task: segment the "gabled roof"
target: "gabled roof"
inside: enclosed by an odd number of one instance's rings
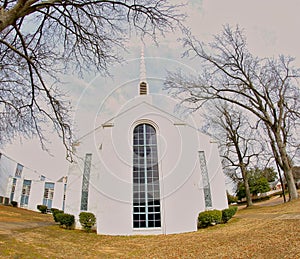
[[[74,142],[76,146],[76,143],[80,143],[80,139],[81,140],[86,137],[98,130],[101,129],[108,127],[113,127],[114,125],[114,121],[118,118],[123,116],[127,113],[132,111],[137,110],[137,114],[139,112],[139,108],[142,106],[146,106],[153,110],[155,110],[160,113],[165,115],[172,121],[174,125],[179,126],[184,126],[184,125],[189,127],[192,128],[200,133],[209,137],[210,137],[213,142],[215,142],[215,140],[210,136],[201,132],[199,129],[180,118],[167,111],[160,108],[150,103],[145,99],[146,100],[142,100],[135,104],[130,106],[126,109],[126,108],[122,111],[106,121],[92,130],[83,135]],[[140,98],[144,98],[142,97],[137,97]]]
[[[65,182],[66,184],[67,180],[67,176],[65,176],[61,177],[58,181],[57,179],[57,182]]]
[[[138,110],[141,106],[147,106],[151,109],[155,110],[167,116],[173,121],[174,125],[187,125],[187,123],[181,119],[170,113],[144,100],[145,101],[141,101],[136,104],[131,106],[126,109],[125,109],[119,113],[93,129],[80,137],[73,142],[75,146],[77,142],[78,143],[84,138],[98,130],[102,128],[108,127],[112,127],[114,123],[114,120],[126,114],[127,113],[136,109]],[[140,98],[144,98],[142,97],[137,97]]]
[[[186,122],[172,114],[156,106],[145,101],[143,101],[139,103],[126,109],[115,116],[108,120],[102,124],[101,125],[102,127],[106,125],[110,125],[113,124],[114,120],[122,116],[130,111],[137,109],[141,106],[144,105],[168,116],[172,120],[174,124],[179,124],[183,125],[187,124]],[[97,128],[99,128],[98,126]]]

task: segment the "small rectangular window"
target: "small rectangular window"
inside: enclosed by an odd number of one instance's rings
[[[17,166],[15,173],[15,177],[20,178],[21,178],[22,173],[23,169],[23,165],[22,165],[18,163]]]
[[[12,186],[10,198],[10,202],[14,200],[14,195],[16,186],[17,180],[16,178],[13,178],[12,182]]]
[[[52,203],[54,196],[54,188],[55,184],[50,182],[45,182],[44,194],[43,199],[43,205],[46,205],[50,210],[52,207]]]
[[[30,194],[31,184],[31,180],[26,180],[24,179],[23,183],[21,199],[20,205],[21,207],[25,207],[29,205],[28,204]]]

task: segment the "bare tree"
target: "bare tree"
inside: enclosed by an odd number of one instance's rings
[[[50,0],[3,0],[0,5],[0,145],[13,139],[16,135],[21,134],[27,137],[38,135],[43,146],[46,139],[43,129],[44,125],[51,124],[62,139],[69,157],[71,151],[72,133],[69,117],[70,104],[65,100],[65,92],[59,83],[59,73],[82,73],[86,71],[100,72],[106,74],[111,63],[121,60],[117,52],[124,47],[124,43],[132,31],[142,36],[149,34],[155,41],[157,32],[163,33],[173,29],[184,17],[178,13],[179,7],[171,4],[166,0],[132,0],[110,1],[104,0],[88,1],[82,0],[72,1]]]
[[[205,132],[213,136],[219,143],[220,154],[222,158],[223,169],[228,176],[236,183],[244,182],[247,206],[253,206],[252,201],[248,178],[248,174],[249,166],[257,164],[259,156],[262,156],[264,149],[259,140],[258,131],[252,124],[256,124],[251,115],[229,103],[221,101],[214,101],[205,106]],[[250,122],[252,118],[252,123]]]
[[[289,57],[281,56],[277,59],[260,59],[251,55],[246,46],[246,38],[240,28],[233,29],[229,26],[225,26],[221,34],[215,36],[214,41],[208,46],[194,38],[188,30],[183,41],[186,50],[185,55],[192,55],[202,61],[198,77],[186,76],[179,71],[169,74],[165,82],[165,87],[176,96],[182,99],[182,101],[193,105],[193,109],[197,109],[202,106],[205,102],[215,99],[219,99],[231,103],[248,111],[255,115],[265,127],[268,133],[269,141],[276,162],[284,172],[290,194],[291,199],[299,198],[292,174],[292,169],[291,156],[288,152],[292,146],[299,150],[299,140],[293,143],[292,137],[292,133],[297,129],[300,115],[299,110],[299,101],[300,93],[297,80],[300,75],[300,70],[292,66],[293,58]]]

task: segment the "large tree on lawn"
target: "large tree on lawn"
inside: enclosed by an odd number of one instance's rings
[[[187,30],[183,42],[187,54],[199,59],[199,72],[197,77],[189,75],[184,75],[180,70],[169,74],[165,82],[165,87],[175,96],[188,104],[192,108],[197,110],[210,100],[219,99],[237,106],[246,110],[256,116],[261,126],[266,130],[274,158],[276,162],[283,171],[286,179],[290,195],[290,199],[297,199],[298,195],[292,173],[292,157],[290,152],[294,149],[299,150],[299,140],[295,139],[296,133],[299,128],[300,109],[299,105],[300,91],[297,80],[300,75],[299,69],[293,66],[293,58],[284,56],[280,56],[276,59],[272,58],[259,58],[252,55],[247,49],[246,38],[243,32],[238,26],[234,29],[229,26],[224,26],[222,33],[214,37],[214,41],[207,45],[198,40]]]
[[[155,40],[158,32],[162,33],[172,30],[184,17],[178,13],[179,7],[166,0],[123,0],[117,1],[97,0],[93,1],[81,0],[70,1],[60,0],[5,0],[0,3],[0,125],[0,144],[4,144],[20,134],[29,137],[37,134],[43,146],[46,139],[43,129],[43,125],[52,125],[61,138],[67,150],[67,154],[70,155],[72,139],[72,133],[69,113],[70,104],[66,101],[64,91],[59,83],[59,73],[76,73],[81,74],[85,71],[92,71],[107,74],[109,65],[113,62],[120,61],[119,53],[130,34],[134,32],[141,36],[148,34]]]
[[[215,100],[204,106],[203,116],[205,119],[205,123],[203,128],[204,132],[214,137],[219,143],[220,156],[222,157],[222,162],[224,173],[236,183],[242,182],[244,187],[247,204],[247,207],[252,206],[252,202],[251,193],[249,185],[249,175],[248,177],[249,166],[257,164],[260,156],[261,160],[264,153],[264,148],[260,140],[259,132],[255,127],[255,121],[252,115],[240,108],[236,107],[232,104],[219,100]]]

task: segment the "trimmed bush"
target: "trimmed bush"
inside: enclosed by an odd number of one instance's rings
[[[79,220],[83,228],[88,232],[90,231],[93,226],[94,226],[96,222],[96,218],[94,214],[89,212],[81,212],[79,215]]]
[[[60,223],[61,227],[63,224],[63,218],[62,220],[63,216],[64,213],[56,213],[56,222]]]
[[[41,213],[46,214],[47,212],[47,206],[45,205],[37,205],[37,208]]]
[[[217,224],[221,223],[222,221],[222,211],[218,210],[212,210],[210,211],[206,211],[199,213],[198,220],[198,227],[203,228]]]
[[[18,202],[14,201],[11,201],[11,205],[14,207],[17,207],[18,206]]]
[[[51,210],[53,217],[53,218],[55,222],[59,222],[57,219],[56,215],[60,213],[60,214],[63,213],[64,213],[64,211],[57,209],[54,208],[52,209]]]
[[[56,208],[51,208],[50,210],[52,214],[56,212],[54,211],[56,211],[60,210]]]
[[[231,206],[227,209],[222,210],[222,221],[223,223],[227,223],[235,214],[238,208],[237,206]]]
[[[68,229],[72,229],[73,226],[75,222],[75,219],[74,215],[69,214],[65,213],[56,213],[56,218],[58,222],[59,222],[61,226],[66,228]]]

